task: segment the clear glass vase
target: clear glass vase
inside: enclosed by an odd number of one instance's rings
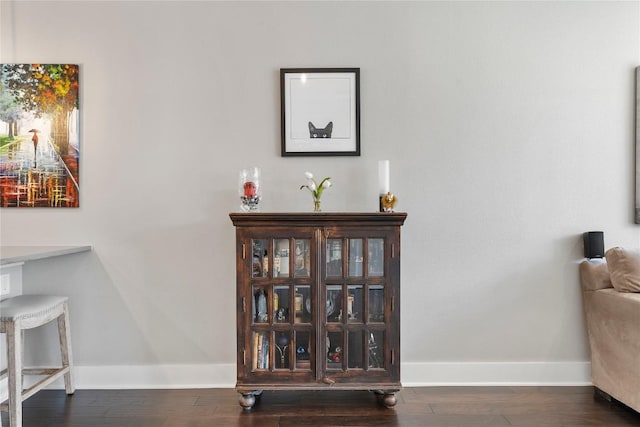
[[[321,203],[320,199],[314,199],[314,212],[321,212]]]
[[[259,203],[261,199],[260,169],[256,167],[252,167],[250,168],[241,169],[239,176],[239,183],[238,190],[241,202],[240,209],[244,212],[259,212]]]

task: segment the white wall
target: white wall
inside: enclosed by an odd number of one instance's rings
[[[582,252],[581,232],[603,229],[607,246],[640,246],[640,227],[633,225],[634,67],[640,64],[640,4],[636,2],[61,2],[1,2],[1,62],[64,62],[81,64],[81,209],[1,210],[1,244],[93,244],[95,252],[28,264],[24,270],[25,292],[65,293],[71,297],[71,319],[80,386],[234,384],[235,312],[234,230],[227,213],[237,210],[236,183],[239,168],[259,164],[265,179],[264,211],[310,211],[311,196],[298,190],[306,171],[333,177],[334,185],[323,197],[324,211],[374,211],[377,207],[377,160],[391,160],[391,189],[399,196],[399,210],[408,212],[402,243],[402,340],[403,380],[406,384],[471,382],[554,383],[588,381],[588,354],[577,271]],[[283,67],[361,67],[362,156],[358,157],[281,158],[280,151],[279,68]],[[153,380],[144,376],[121,379],[113,365],[145,366]],[[191,369],[199,364],[209,367],[211,376],[195,375]],[[56,343],[40,333],[30,346]],[[48,363],[47,352],[39,351],[33,362]]]

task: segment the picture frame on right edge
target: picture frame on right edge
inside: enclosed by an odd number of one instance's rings
[[[636,89],[635,134],[635,187],[635,223],[640,225],[640,66],[636,68],[635,90]]]
[[[280,68],[282,138],[281,155],[285,157],[290,156],[360,156],[360,107],[359,68]]]

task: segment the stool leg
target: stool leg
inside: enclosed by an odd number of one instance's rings
[[[20,359],[23,363],[24,365],[24,359],[23,359],[25,352],[25,330],[21,329],[20,331],[21,339],[20,344],[21,342],[20,353]],[[24,380],[24,374],[22,368],[21,371],[21,385],[23,388],[25,383]]]
[[[65,301],[63,313],[58,318],[58,329],[60,346],[62,363],[62,367],[69,367],[69,371],[64,374],[65,389],[67,394],[73,394],[75,390],[73,374],[73,364],[70,328],[68,305]]]
[[[22,346],[22,336],[21,331],[17,327],[15,322],[11,322],[8,326],[6,332],[7,339],[8,369],[9,403],[9,425],[12,427],[22,427],[22,356],[21,352]]]

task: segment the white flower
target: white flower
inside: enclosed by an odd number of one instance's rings
[[[317,188],[315,181],[311,179],[309,179],[308,182],[308,186],[310,190],[315,191]]]
[[[305,172],[305,176],[307,179],[307,185],[301,185],[300,189],[306,188],[310,191],[315,201],[316,200],[320,200],[321,195],[325,188],[329,188],[332,184],[329,177],[325,177],[318,186],[311,172]]]

